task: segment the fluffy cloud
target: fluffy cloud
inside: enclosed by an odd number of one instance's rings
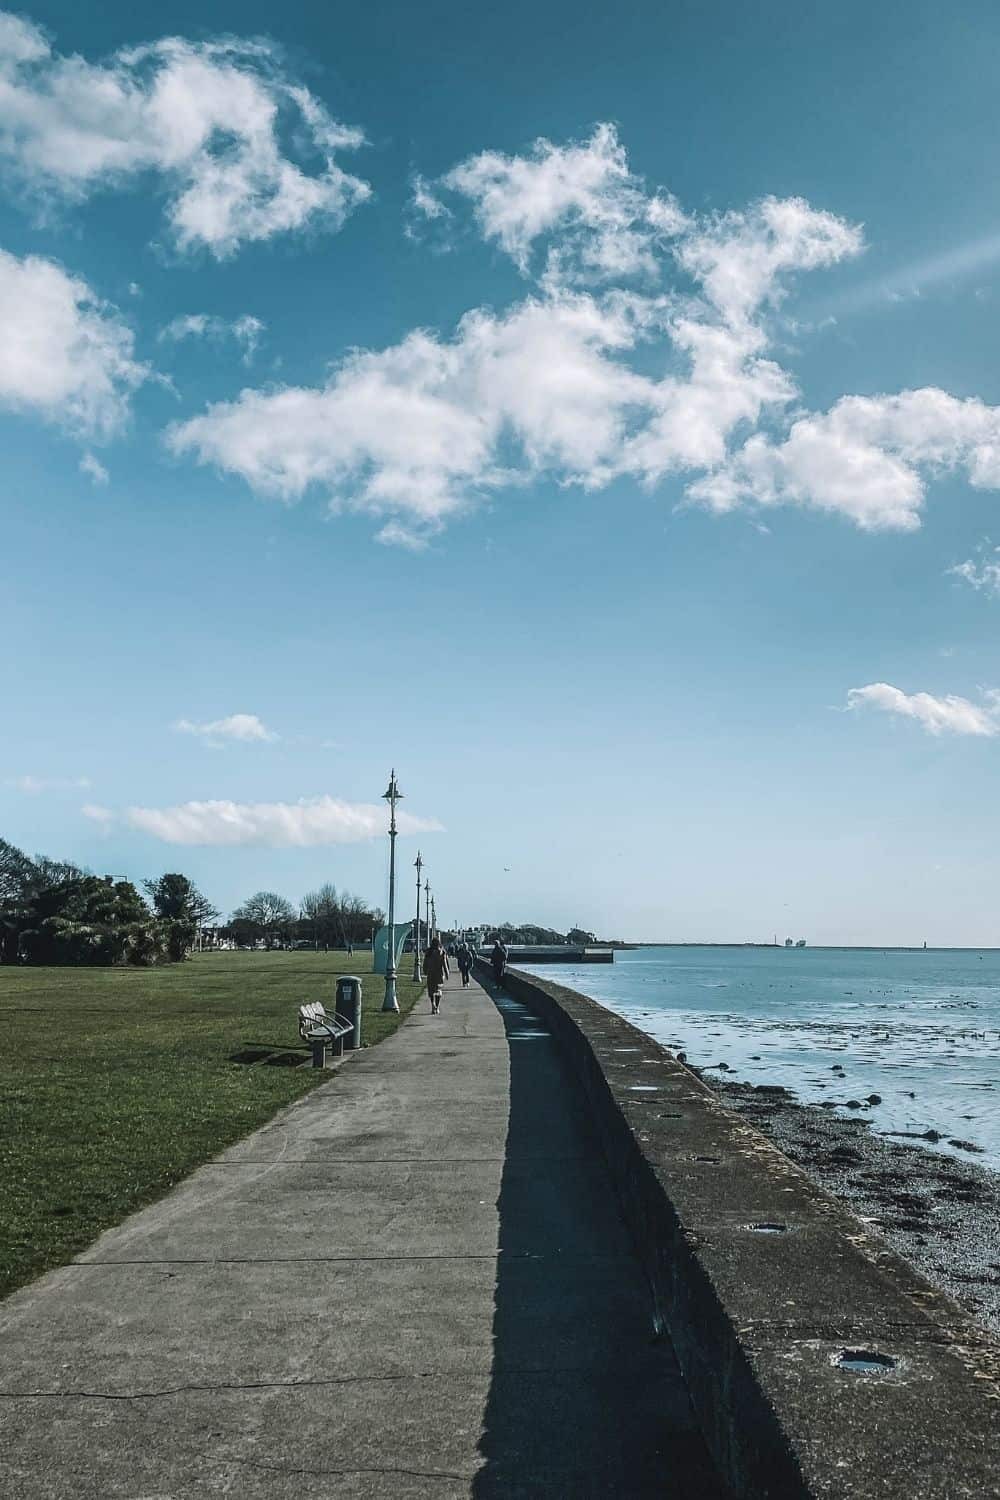
[[[761,338],[687,317],[672,321],[660,299],[560,290],[519,303],[503,317],[482,309],[466,315],[450,342],[420,330],[388,350],[350,355],[321,389],[249,390],[168,431],[170,448],[243,477],[258,492],[291,502],[314,485],[325,487],[337,503],[391,517],[401,529],[383,528],[382,540],[405,540],[409,546],[465,507],[474,493],[524,483],[536,474],[594,489],[625,472],[652,483],[668,471],[722,462],[732,428],[793,397],[794,385],[775,364],[760,357]],[[688,369],[659,379],[637,372],[625,356],[667,332]]]
[[[655,276],[659,270],[654,252],[658,243],[679,233],[689,223],[674,199],[667,195],[650,196],[629,169],[626,154],[613,125],[601,123],[588,141],[559,146],[540,138],[526,157],[486,151],[464,160],[432,186],[417,178],[413,207],[427,218],[439,218],[448,212],[437,193],[455,193],[469,201],[484,238],[496,242],[526,273],[538,241],[560,231],[560,243],[549,246],[546,273],[557,278],[615,279],[640,274]]]
[[[614,357],[642,335],[629,307],[599,303],[585,294],[520,303],[506,318],[481,310],[466,316],[451,342],[418,331],[387,351],[350,355],[322,389],[252,390],[172,429],[167,440],[176,453],[193,452],[200,460],[241,475],[258,491],[287,501],[300,497],[310,485],[322,485],[343,503],[432,527],[462,508],[473,491],[519,482],[525,475],[551,469],[564,478],[596,483],[616,459],[629,409],[651,400],[651,385]],[[519,446],[517,466],[501,461],[500,447],[505,436]]]
[[[847,697],[847,708],[854,709],[866,706],[914,720],[931,735],[952,734],[967,736],[992,737],[1000,733],[1000,693],[992,691],[984,695],[985,703],[980,706],[965,698],[954,695],[939,697],[923,692],[909,695],[888,683],[876,683],[850,690]]]
[[[19,411],[30,411],[77,434],[97,440],[108,439],[122,427],[127,417],[131,393],[149,374],[148,367],[135,360],[133,334],[114,309],[101,302],[86,282],[71,276],[52,261],[31,255],[22,260],[0,249],[0,406]]]
[[[209,314],[189,314],[178,316],[160,330],[157,341],[180,342],[187,339],[207,339],[218,342],[231,337],[241,347],[243,362],[248,365],[252,362],[266,326],[260,319],[248,314],[232,320]]]
[[[167,196],[167,216],[174,242],[182,250],[201,246],[223,259],[245,243],[320,224],[336,228],[371,193],[367,184],[341,170],[335,156],[362,144],[362,133],[337,123],[310,93],[284,75],[277,52],[265,43],[234,40],[194,43],[177,37],[117,53],[101,65],[54,53],[44,33],[31,23],[0,11],[0,154],[18,179],[33,192],[78,201],[96,190],[127,185],[146,172],[158,173]],[[284,145],[295,141],[305,165],[293,160]]]
[[[131,807],[123,816],[131,827],[171,844],[228,846],[259,845],[274,847],[304,847],[359,842],[385,834],[386,810],[381,804],[352,804],[327,796],[290,803],[239,803],[221,800],[188,803],[166,808]],[[441,830],[441,824],[397,811],[397,825],[403,834]]]
[[[861,229],[828,212],[817,211],[801,198],[779,199],[767,197],[746,211],[728,213],[691,229],[675,250],[679,263],[703,289],[706,296],[729,323],[740,324],[751,318],[762,304],[781,295],[785,274],[820,268],[859,254],[864,245]]]
[[[1000,408],[990,407],[975,398],[959,399],[932,387],[889,396],[841,398],[828,412],[797,418],[784,441],[776,442],[763,434],[754,434],[728,464],[689,488],[691,498],[721,512],[747,502],[759,505],[795,504],[841,513],[866,530],[912,530],[919,526],[925,495],[925,475],[960,469],[975,488],[1000,488]]]
[[[168,431],[171,449],[242,477],[259,493],[293,502],[313,487],[326,491],[333,505],[368,510],[384,519],[379,540],[414,547],[484,492],[524,485],[538,476],[594,490],[626,475],[652,487],[670,475],[685,475],[687,501],[716,511],[794,504],[840,515],[864,530],[911,530],[918,526],[929,479],[955,471],[979,488],[1000,488],[1000,410],[932,388],[869,397],[845,396],[825,412],[803,411],[794,379],[774,358],[775,313],[795,276],[855,257],[864,246],[860,227],[797,198],[768,198],[723,215],[687,215],[667,193],[652,191],[632,172],[613,126],[601,125],[589,140],[561,146],[542,140],[521,157],[488,151],[469,158],[433,182],[417,181],[414,209],[453,228],[463,205],[482,234],[538,282],[535,291],[502,313],[482,308],[467,313],[449,338],[419,329],[388,349],[350,354],[320,388],[249,389]]]
[[[248,743],[255,742],[273,742],[279,738],[277,734],[267,728],[257,715],[238,713],[217,720],[204,723],[196,723],[184,718],[179,720],[172,726],[175,731],[200,737],[216,747],[224,741]]]
[[[321,386],[252,389],[168,430],[170,449],[244,478],[258,493],[293,502],[313,487],[326,491],[333,506],[366,510],[384,519],[378,540],[414,548],[482,493],[523,485],[542,475],[562,484],[597,489],[626,474],[649,486],[678,471],[697,477],[725,469],[735,435],[778,413],[798,395],[792,378],[772,359],[762,309],[779,301],[788,276],[856,254],[862,240],[856,227],[797,200],[767,199],[741,213],[700,219],[687,216],[667,193],[650,191],[630,169],[614,128],[602,124],[586,142],[559,146],[541,140],[524,157],[485,152],[463,162],[432,184],[418,178],[414,206],[426,218],[453,221],[464,204],[483,235],[511,255],[525,275],[537,274],[537,289],[502,313],[480,307],[466,314],[450,337],[418,329],[391,348],[351,353]],[[655,285],[667,273],[680,285],[670,292]]]

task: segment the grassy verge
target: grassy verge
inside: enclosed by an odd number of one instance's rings
[[[190,1171],[328,1077],[310,1068],[297,1032],[297,1005],[312,998],[331,1004],[337,974],[356,973],[364,982],[363,1039],[370,1046],[394,1031],[400,1018],[380,1013],[384,981],[371,975],[371,954],[231,953],[196,955],[186,963],[157,970],[0,969],[0,1296],[75,1255],[102,1231],[161,1195]],[[398,983],[401,1017],[409,1013],[420,989],[407,976]]]

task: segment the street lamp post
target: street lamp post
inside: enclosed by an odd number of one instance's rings
[[[437,932],[436,909],[436,902],[432,896],[431,905],[431,929],[435,936]]]
[[[433,937],[433,931],[431,921],[431,889],[429,881],[425,879],[424,887],[425,891],[425,922],[427,937],[427,944],[430,945]]]
[[[416,927],[415,934],[413,980],[419,982],[421,975],[421,934],[420,930],[421,884],[422,858],[419,850],[415,861],[416,875]]]
[[[396,803],[401,798],[393,769],[391,773],[389,785],[383,797],[390,805],[390,825],[389,829],[390,849],[389,896],[388,913],[388,948],[386,964],[385,990],[382,1012],[398,1012],[399,1008],[396,992],[396,980],[394,928],[395,877]]]

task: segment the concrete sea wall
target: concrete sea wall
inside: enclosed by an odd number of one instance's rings
[[[652,1289],[654,1321],[675,1346],[700,1423],[720,1471],[738,1497],[822,1497],[826,1500],[987,1500],[1000,1495],[1000,1348],[966,1314],[815,1185],[764,1137],[718,1103],[696,1076],[637,1028],[585,997],[556,983],[511,970],[505,987],[533,1010],[554,1034],[589,1103],[624,1213]]]

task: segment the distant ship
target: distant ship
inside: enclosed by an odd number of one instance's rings
[[[787,937],[784,943],[784,947],[788,949],[795,948],[801,949],[805,948],[807,944],[805,939],[800,939],[793,942],[792,937]]]

